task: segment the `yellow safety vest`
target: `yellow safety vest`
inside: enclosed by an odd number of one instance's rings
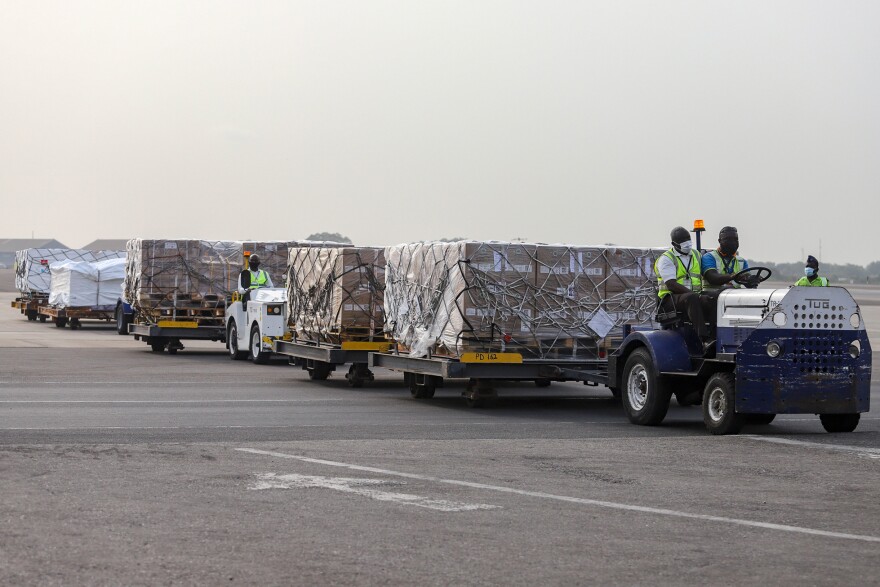
[[[690,280],[691,290],[698,293],[702,291],[701,260],[699,252],[695,250],[690,251],[690,263],[686,267],[672,248],[661,255],[668,258],[675,263],[677,270],[676,280],[680,285],[685,285],[688,279]],[[660,299],[671,293],[660,274],[657,265],[655,261],[654,269],[657,276],[658,284],[658,295]]]
[[[823,287],[828,285],[827,277],[817,277],[811,282],[808,277],[804,276],[798,280],[795,284],[795,286],[804,286]]]
[[[251,271],[251,281],[249,289],[254,289],[265,286],[268,280],[268,274],[263,270],[259,270],[256,272]]]
[[[745,262],[738,256],[733,257],[733,262],[726,261],[716,249],[709,253],[715,260],[717,273],[724,275],[735,275],[744,269]],[[704,286],[705,289],[715,289],[725,287],[723,286],[717,286],[707,283]],[[734,288],[739,288],[744,286],[735,282],[729,282]]]

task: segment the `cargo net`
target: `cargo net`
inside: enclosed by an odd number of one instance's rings
[[[316,342],[340,343],[346,341],[365,341],[384,340],[384,321],[383,302],[385,279],[384,250],[377,248],[347,246],[334,248],[299,247],[290,249],[287,280],[289,325],[298,338]]]
[[[620,340],[624,325],[650,324],[657,304],[652,262],[660,250],[647,248],[582,247],[493,242],[459,242],[455,243],[418,243],[389,247],[385,251],[387,261],[385,298],[386,328],[390,336],[412,356],[443,355],[455,357],[470,351],[514,351],[534,359],[584,359],[600,357]]]
[[[24,298],[33,299],[48,298],[51,290],[51,275],[50,268],[52,264],[67,261],[73,261],[94,262],[125,257],[126,251],[95,251],[75,249],[55,249],[32,248],[17,251],[14,269],[16,287]]]
[[[141,320],[154,323],[163,320],[193,321],[206,326],[223,325],[225,310],[238,286],[240,273],[244,266],[245,251],[261,256],[261,267],[275,280],[281,280],[286,273],[287,253],[289,242],[217,241],[183,239],[175,240],[132,239],[127,244],[128,255],[124,285],[125,298],[133,307]]]

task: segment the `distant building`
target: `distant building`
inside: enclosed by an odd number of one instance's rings
[[[0,239],[0,263],[10,268],[14,265],[15,259],[15,255],[17,251],[31,248],[42,248],[63,249],[70,248],[54,239]]]
[[[128,239],[98,239],[80,248],[85,250],[94,251],[125,251]]]

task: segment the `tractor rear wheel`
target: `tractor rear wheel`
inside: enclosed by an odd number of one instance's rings
[[[845,432],[851,432],[855,430],[860,420],[860,413],[852,414],[820,414],[820,420],[825,430],[830,433]]]

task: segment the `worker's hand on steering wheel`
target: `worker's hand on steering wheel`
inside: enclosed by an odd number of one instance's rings
[[[772,275],[772,271],[768,268],[764,267],[751,267],[753,268],[746,269],[735,274],[733,280],[747,288],[757,288],[759,284],[768,279]]]

